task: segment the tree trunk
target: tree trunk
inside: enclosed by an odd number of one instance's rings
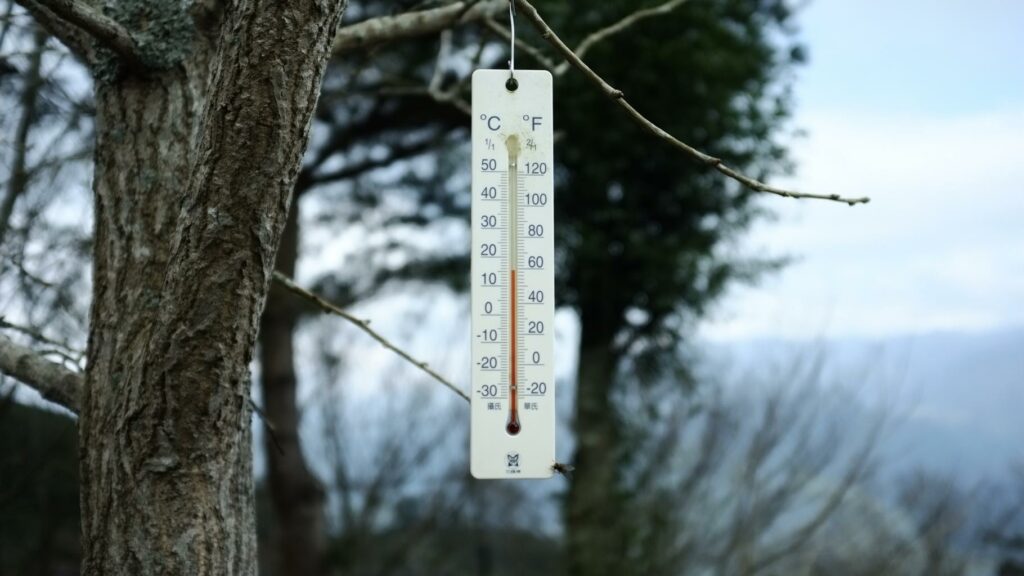
[[[275,286],[271,288],[260,327],[260,354],[262,394],[266,416],[274,431],[264,436],[264,449],[268,465],[268,484],[273,514],[277,528],[274,542],[276,565],[272,573],[276,576],[300,575],[315,576],[323,573],[323,558],[325,543],[323,507],[325,496],[319,481],[309,469],[303,455],[300,433],[301,416],[297,406],[297,381],[295,372],[293,339],[299,312],[294,295]],[[298,203],[291,208],[276,260],[276,269],[290,277],[294,276],[299,236]]]
[[[170,54],[179,49],[188,57],[157,72],[114,71],[97,82],[94,287],[86,380],[80,419],[84,571],[87,575],[248,575],[256,573],[248,368],[294,181],[299,168],[329,48],[345,2],[298,1],[278,3],[229,2],[217,29],[196,39],[170,38]]]
[[[584,308],[581,313],[581,330],[574,425],[576,444],[573,473],[567,499],[568,563],[570,576],[616,576],[630,573],[623,561],[627,551],[623,525],[626,521],[618,482],[621,442],[618,413],[613,401],[613,386],[618,363],[607,327],[601,315]]]

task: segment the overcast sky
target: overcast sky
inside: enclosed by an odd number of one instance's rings
[[[824,202],[796,202],[768,197],[765,202],[781,216],[778,222],[759,226],[744,245],[747,249],[799,258],[787,270],[753,289],[736,289],[702,332],[715,340],[768,336],[801,337],[879,336],[940,330],[973,331],[1024,325],[1024,3],[1018,0],[858,1],[816,0],[801,14],[801,29],[812,58],[798,79],[796,124],[810,134],[793,148],[799,173],[778,183],[807,191],[872,197],[872,204],[853,208]]]

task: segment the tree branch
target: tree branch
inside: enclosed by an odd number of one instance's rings
[[[431,137],[424,140],[406,145],[399,144],[393,147],[391,153],[383,158],[369,159],[332,171],[314,174],[307,177],[306,182],[309,186],[315,186],[356,177],[371,171],[389,166],[395,162],[416,156],[429,150],[440,142],[441,137]]]
[[[424,372],[468,402],[470,401],[470,397],[454,384],[429,367],[426,362],[419,361],[403,350],[399,348],[370,327],[370,322],[356,317],[340,308],[323,298],[299,286],[291,279],[275,270],[274,279],[283,287],[304,299],[310,301],[323,311],[340,317],[355,325],[387,349],[395,353]]]
[[[128,62],[137,63],[141,61],[137,44],[127,29],[113,19],[80,0],[16,0],[24,7],[46,28],[70,47],[88,58],[91,57],[91,51],[82,35],[84,33]]]
[[[29,66],[24,79],[24,87],[19,103],[21,115],[15,130],[13,161],[8,182],[8,189],[0,204],[0,246],[2,246],[11,220],[16,202],[27,191],[30,178],[30,171],[28,166],[29,140],[30,131],[36,118],[36,107],[43,81],[41,73],[43,56],[47,35],[41,27],[35,27],[34,48],[29,59]]]
[[[596,31],[589,35],[578,45],[574,51],[577,57],[581,59],[597,44],[613,36],[623,32],[643,20],[669,14],[688,0],[669,0],[661,5],[636,11],[617,22],[607,27]],[[555,75],[564,75],[570,67],[570,62],[568,60],[555,67]]]
[[[326,313],[338,316],[355,325],[385,347],[430,376],[466,401],[471,402],[470,397],[450,381],[429,367],[427,363],[419,361],[403,350],[399,348],[377,332],[370,328],[369,321],[360,319],[336,306],[325,299],[299,286],[291,279],[275,270],[273,277],[276,282],[289,291],[306,300],[311,302]],[[564,476],[569,476],[574,468],[570,465],[556,462],[552,464],[552,470]]]
[[[336,37],[334,47],[334,56],[403,39],[437,33],[456,25],[477,20],[490,15],[495,14],[507,6],[505,0],[488,0],[478,2],[462,1],[432,9],[404,13],[399,15],[377,17],[341,28]]]
[[[2,316],[0,316],[0,328],[19,332],[27,336],[37,343],[48,345],[53,347],[52,352],[60,356],[66,360],[76,365],[80,365],[84,358],[84,354],[74,349],[66,343],[55,340],[29,327],[12,323],[8,321]],[[42,352],[37,350],[36,353],[41,354]]]
[[[514,0],[519,11],[524,14],[536,27],[544,39],[548,41],[568,63],[579,70],[604,93],[626,111],[633,120],[647,131],[705,165],[757,192],[766,193],[788,198],[829,200],[852,205],[870,202],[868,197],[848,198],[835,194],[828,195],[797,192],[771,186],[747,176],[728,166],[720,159],[707,154],[681,141],[649,120],[628,103],[623,92],[613,87],[592,69],[571,49],[567,46],[547,24],[533,5],[527,0]]]
[[[779,546],[774,550],[758,559],[751,572],[758,573],[794,552],[811,538],[833,515],[849,494],[863,478],[873,464],[873,460],[878,438],[882,430],[882,425],[879,421],[872,428],[861,449],[851,462],[838,484],[815,514],[801,527],[795,530],[788,542]]]
[[[90,36],[79,28],[62,19],[43,4],[36,0],[16,0],[33,17],[35,21],[82,59],[87,62],[93,61],[93,48]]]
[[[9,376],[38,391],[44,398],[77,414],[79,409],[79,400],[84,381],[82,375],[41,357],[29,348],[18,344],[0,333],[0,372]]]

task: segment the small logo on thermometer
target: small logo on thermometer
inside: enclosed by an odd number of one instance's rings
[[[520,464],[520,453],[513,451],[506,454],[505,458],[506,462],[506,467],[512,469],[518,469]]]

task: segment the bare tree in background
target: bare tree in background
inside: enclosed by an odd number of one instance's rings
[[[1024,576],[1024,462],[1017,462],[1011,468],[1008,488],[1003,495],[999,502],[1000,508],[991,514],[984,529],[986,543],[994,547],[998,559],[997,576]]]
[[[871,416],[858,427],[838,417],[849,394],[823,386],[820,361],[794,360],[784,371],[744,378],[738,383],[687,395],[664,385],[641,399],[624,400],[630,408],[629,415],[656,423],[655,435],[638,447],[624,493],[629,494],[631,515],[625,521],[634,538],[629,547],[632,553],[625,561],[640,574],[664,575],[701,574],[748,576],[797,573],[798,560],[814,550],[821,535],[859,489],[872,478],[878,462],[877,447],[884,420],[882,415]]]
[[[352,365],[346,370],[339,361],[346,345],[322,345],[316,378],[323,384],[307,401],[317,407],[307,417],[323,428],[312,444],[321,447],[326,455],[318,460],[326,465],[327,518],[330,529],[325,563],[329,573],[382,576],[405,574],[482,574],[553,573],[558,556],[556,540],[537,529],[544,525],[541,510],[551,510],[550,503],[537,498],[521,483],[478,483],[468,476],[464,446],[469,427],[457,415],[465,409],[403,363],[383,367],[382,384],[370,392],[358,386],[360,378],[345,377],[344,371],[357,376],[365,373],[365,365]],[[330,333],[330,323],[322,323],[313,330]],[[446,364],[442,357],[434,363]]]
[[[898,504],[911,521],[916,533],[916,546],[919,558],[918,574],[932,576],[959,576],[967,573],[969,561],[968,550],[970,544],[967,533],[970,528],[970,512],[972,496],[961,491],[954,479],[918,471],[907,477],[899,490]]]
[[[0,94],[0,198],[0,328],[35,344],[42,355],[77,370],[82,365],[88,302],[79,295],[88,289],[87,253],[89,246],[88,217],[83,218],[81,209],[84,198],[87,159],[91,153],[92,116],[93,104],[81,67],[73,61],[67,51],[9,1],[0,3]]]

